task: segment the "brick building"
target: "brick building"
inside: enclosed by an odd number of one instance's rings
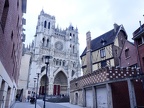
[[[0,107],[3,108],[8,108],[12,105],[15,100],[16,91],[17,87],[19,72],[20,68],[20,64],[22,52],[22,41],[23,41],[25,36],[22,30],[22,26],[25,21],[25,19],[22,19],[22,15],[26,12],[26,0],[1,0],[0,3]]]
[[[134,31],[133,36],[134,42],[137,49],[138,59],[138,64],[141,68],[141,70],[144,74],[144,23],[142,26],[140,23],[140,27],[136,30]]]
[[[142,75],[140,74],[140,70],[137,68],[131,68],[133,67],[125,68],[105,67],[106,68],[98,69],[98,70],[91,73],[89,73],[76,79],[71,81],[70,84],[70,89],[71,87],[70,94],[70,103],[79,105],[84,107],[97,108],[135,108],[139,106],[144,106],[144,90],[142,84],[142,78],[144,78],[144,75]]]
[[[144,76],[141,72],[140,68],[136,68],[137,62],[137,58],[136,49],[134,45],[128,41],[127,40],[127,36],[123,26],[114,25],[114,29],[111,30],[91,41],[90,32],[87,33],[87,46],[81,56],[82,62],[82,67],[84,74],[84,75],[78,78],[71,81],[70,84],[70,101],[72,104],[76,104],[84,107],[97,108],[131,108],[140,107],[144,106],[144,95],[143,80]],[[128,50],[129,52],[126,51]],[[121,68],[119,67],[122,66]]]
[[[138,60],[137,59],[137,54],[136,45],[135,47],[134,43],[131,42],[127,40],[126,42],[125,40],[125,43],[122,49],[120,56],[120,67],[137,67]]]

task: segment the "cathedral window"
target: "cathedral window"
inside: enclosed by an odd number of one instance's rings
[[[75,34],[73,34],[73,38],[75,42]]]
[[[59,60],[57,59],[56,61],[56,65],[58,65]]]
[[[46,28],[47,24],[46,20],[44,23],[44,28]]]
[[[63,66],[65,66],[65,59],[63,62]]]
[[[71,32],[70,35],[71,36],[72,36]]]
[[[44,59],[42,56],[42,61],[43,63]]]
[[[42,46],[44,46],[45,40],[45,38],[43,38],[42,41]]]
[[[62,61],[61,59],[59,64],[60,64],[61,67],[61,63]]]
[[[72,73],[71,76],[73,77],[75,73],[72,69]]]
[[[75,63],[73,63],[73,67],[75,67]]]
[[[75,47],[74,45],[73,48],[73,52],[74,54]]]
[[[48,24],[48,29],[50,29],[50,21]]]
[[[55,59],[55,57],[53,61],[54,62],[54,66],[56,61]]]
[[[47,43],[46,45],[48,48],[49,43],[49,39],[47,39]]]

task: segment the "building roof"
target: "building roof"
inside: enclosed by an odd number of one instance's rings
[[[138,38],[140,34],[144,32],[144,25],[143,23],[140,27],[133,32],[133,39],[134,39]]]
[[[92,40],[91,41],[91,48],[92,52],[106,46],[113,43],[117,35],[117,34],[122,26],[123,25],[118,26],[120,25],[117,25],[116,29],[116,33],[114,29],[111,30],[107,32],[102,35],[101,35],[98,37]],[[86,53],[87,48],[85,48],[83,52],[80,57],[81,57],[87,54]]]

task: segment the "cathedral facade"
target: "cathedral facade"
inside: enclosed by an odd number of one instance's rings
[[[67,95],[69,94],[70,86],[70,81],[75,78],[79,77],[81,72],[80,70],[79,53],[78,31],[79,30],[71,25],[67,28],[64,30],[59,29],[61,28],[55,27],[55,17],[48,14],[47,14],[42,10],[39,15],[36,29],[36,33],[32,45],[31,53],[32,55],[29,70],[29,76],[28,81],[29,79],[28,88],[29,93],[31,91],[35,92],[37,87],[36,88],[37,82],[33,81],[37,78],[38,84],[38,94],[40,95],[44,95],[45,91],[45,83],[46,79],[47,81],[46,93],[49,95],[56,95],[63,94]],[[46,75],[46,71],[45,56],[52,56],[52,57],[49,62],[47,77]],[[37,73],[41,73],[40,74],[38,79]]]

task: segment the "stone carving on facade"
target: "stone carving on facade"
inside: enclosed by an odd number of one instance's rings
[[[35,42],[34,40],[34,45],[33,49],[34,49],[32,58],[36,57],[35,58],[35,61],[32,61],[31,69],[31,73],[34,74],[30,76],[30,83],[34,82],[32,77],[36,76],[36,72],[38,72],[42,66],[45,66],[44,57],[46,55],[52,56],[52,58],[50,61],[48,69],[48,76],[45,76],[46,70],[46,69],[42,72],[40,77],[39,82],[44,81],[47,77],[49,83],[47,84],[49,89],[47,91],[48,94],[58,95],[59,94],[65,94],[69,95],[70,81],[70,80],[74,79],[71,76],[70,72],[74,71],[74,73],[73,77],[77,78],[78,77],[80,76],[80,66],[77,66],[73,67],[73,63],[79,64],[79,57],[78,59],[79,51],[79,45],[77,41],[78,41],[78,34],[77,29],[74,29],[74,28],[71,24],[67,29],[63,30],[59,28],[60,27],[55,28],[55,17],[47,14],[42,10],[42,11],[38,18],[38,23],[36,31]],[[39,85],[39,94],[42,95],[44,94],[44,85]],[[71,45],[71,44],[75,46],[75,49],[69,46]],[[36,68],[39,64],[39,69],[36,69]],[[63,78],[63,80],[60,80],[60,78]],[[74,34],[75,38],[72,37],[73,36]],[[72,40],[70,40],[70,38],[74,39]],[[64,84],[63,81],[66,81]],[[71,63],[72,60],[72,65]]]

